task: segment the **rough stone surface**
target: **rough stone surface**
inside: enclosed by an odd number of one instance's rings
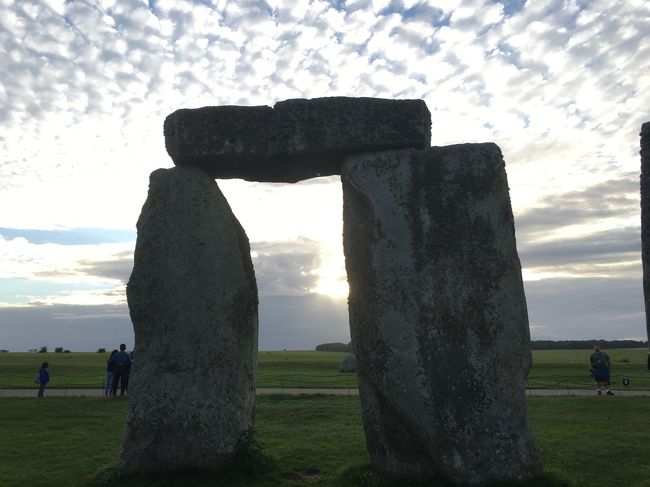
[[[504,164],[499,148],[493,144],[469,144],[416,150],[404,150],[352,156],[343,160],[342,177],[344,196],[344,249],[350,290],[349,303],[352,342],[358,365],[358,378],[368,450],[376,468],[392,476],[419,479],[447,479],[462,485],[475,485],[508,479],[528,478],[542,471],[538,452],[528,424],[524,382],[531,365],[528,319]]]
[[[343,358],[341,362],[339,371],[347,373],[348,372],[357,372],[357,362],[356,358],[354,354],[348,354]]]
[[[641,168],[640,188],[641,194],[641,226],[642,248],[643,276],[643,284],[645,304],[646,318],[647,336],[650,337],[650,122],[645,122],[642,126],[640,134],[641,138],[640,142]],[[647,367],[650,371],[650,353],[649,351]]]
[[[129,406],[119,468],[125,473],[187,469],[219,469],[231,461],[239,445],[243,445],[253,422],[258,324],[258,298],[248,239],[214,180],[200,168],[179,167],[156,170],[151,174],[149,192],[139,219],[133,271],[127,287],[128,302],[136,340],[129,392]]]
[[[341,156],[361,152],[405,148],[427,148],[430,144],[431,116],[423,100],[395,100],[371,98],[330,97],[310,99],[294,99],[276,103],[273,108],[266,106],[245,107],[239,106],[222,106],[178,110],[167,117],[164,124],[166,149],[176,165],[198,165],[204,167],[214,178],[240,178],[257,181],[292,182],[315,177],[340,174]]]

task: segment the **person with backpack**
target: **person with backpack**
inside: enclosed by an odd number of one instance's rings
[[[40,368],[38,375],[35,380],[35,382],[39,383],[39,389],[37,397],[41,398],[44,397],[44,391],[48,384],[50,379],[48,370],[49,364],[48,362],[43,362]]]
[[[594,344],[594,351],[591,355],[589,361],[589,370],[590,368],[592,378],[597,382],[598,386],[597,394],[602,395],[602,390],[606,390],[606,395],[615,395],[610,389],[609,382],[611,365],[609,357],[606,353],[601,351],[599,344]]]
[[[126,351],[126,344],[120,344],[120,351],[113,355],[109,362],[109,366],[112,366],[113,370],[113,378],[112,395],[115,396],[117,391],[118,381],[120,385],[121,397],[128,389],[128,380],[131,364],[131,357]]]

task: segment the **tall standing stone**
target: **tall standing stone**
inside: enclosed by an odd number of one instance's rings
[[[228,464],[238,448],[244,445],[253,422],[258,324],[258,298],[248,239],[214,180],[201,169],[192,166],[156,170],[151,174],[149,192],[138,222],[138,232],[133,271],[127,287],[128,304],[134,326],[136,343],[129,392],[129,407],[120,462],[120,469],[126,473],[183,469],[218,469]]]
[[[527,419],[525,380],[531,364],[528,319],[504,164],[499,148],[493,144],[469,144],[420,150],[403,150],[350,156],[343,161],[342,176],[344,195],[344,248],[350,291],[349,302],[352,343],[358,363],[358,376],[364,426],[370,455],[376,468],[392,476],[419,479],[447,479],[463,485],[474,485],[509,479],[523,479],[542,473],[541,464]]]
[[[641,225],[642,247],[643,277],[643,283],[646,317],[647,336],[650,337],[650,122],[645,122],[642,126],[640,135],[641,137],[640,143],[641,147],[640,153],[641,157],[641,178],[640,182],[641,200]],[[648,370],[650,370],[650,348],[649,350],[647,364]]]

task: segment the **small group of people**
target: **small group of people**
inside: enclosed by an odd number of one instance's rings
[[[594,344],[594,352],[590,355],[589,364],[589,368],[591,372],[591,375],[598,385],[597,394],[602,395],[605,390],[605,394],[611,396],[615,395],[610,388],[610,371],[611,365],[609,357],[605,352],[601,351],[599,344]]]
[[[118,383],[120,387],[120,395],[124,395],[128,390],[128,385],[130,372],[133,361],[133,355],[126,352],[126,345],[121,343],[118,350],[113,350],[107,360],[106,379],[104,396],[115,396],[117,392]]]
[[[111,352],[110,356],[107,360],[107,372],[104,393],[105,396],[116,396],[118,384],[120,388],[120,395],[124,395],[128,390],[128,385],[130,372],[133,361],[133,353],[126,352],[126,344],[120,344],[119,351],[116,349]],[[44,397],[44,393],[50,380],[49,369],[49,362],[43,362],[37,375],[34,380],[39,386],[37,397],[40,398]]]

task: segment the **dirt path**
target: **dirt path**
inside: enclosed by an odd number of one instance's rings
[[[358,389],[324,389],[286,388],[257,388],[257,394],[323,394],[346,395],[358,395]],[[596,396],[596,391],[592,389],[527,389],[526,394],[530,396]],[[45,397],[99,397],[103,396],[103,389],[48,389],[45,393]],[[5,397],[36,397],[38,389],[0,389],[0,398]],[[615,395],[620,397],[637,396],[650,396],[650,391],[630,390],[615,390]]]

